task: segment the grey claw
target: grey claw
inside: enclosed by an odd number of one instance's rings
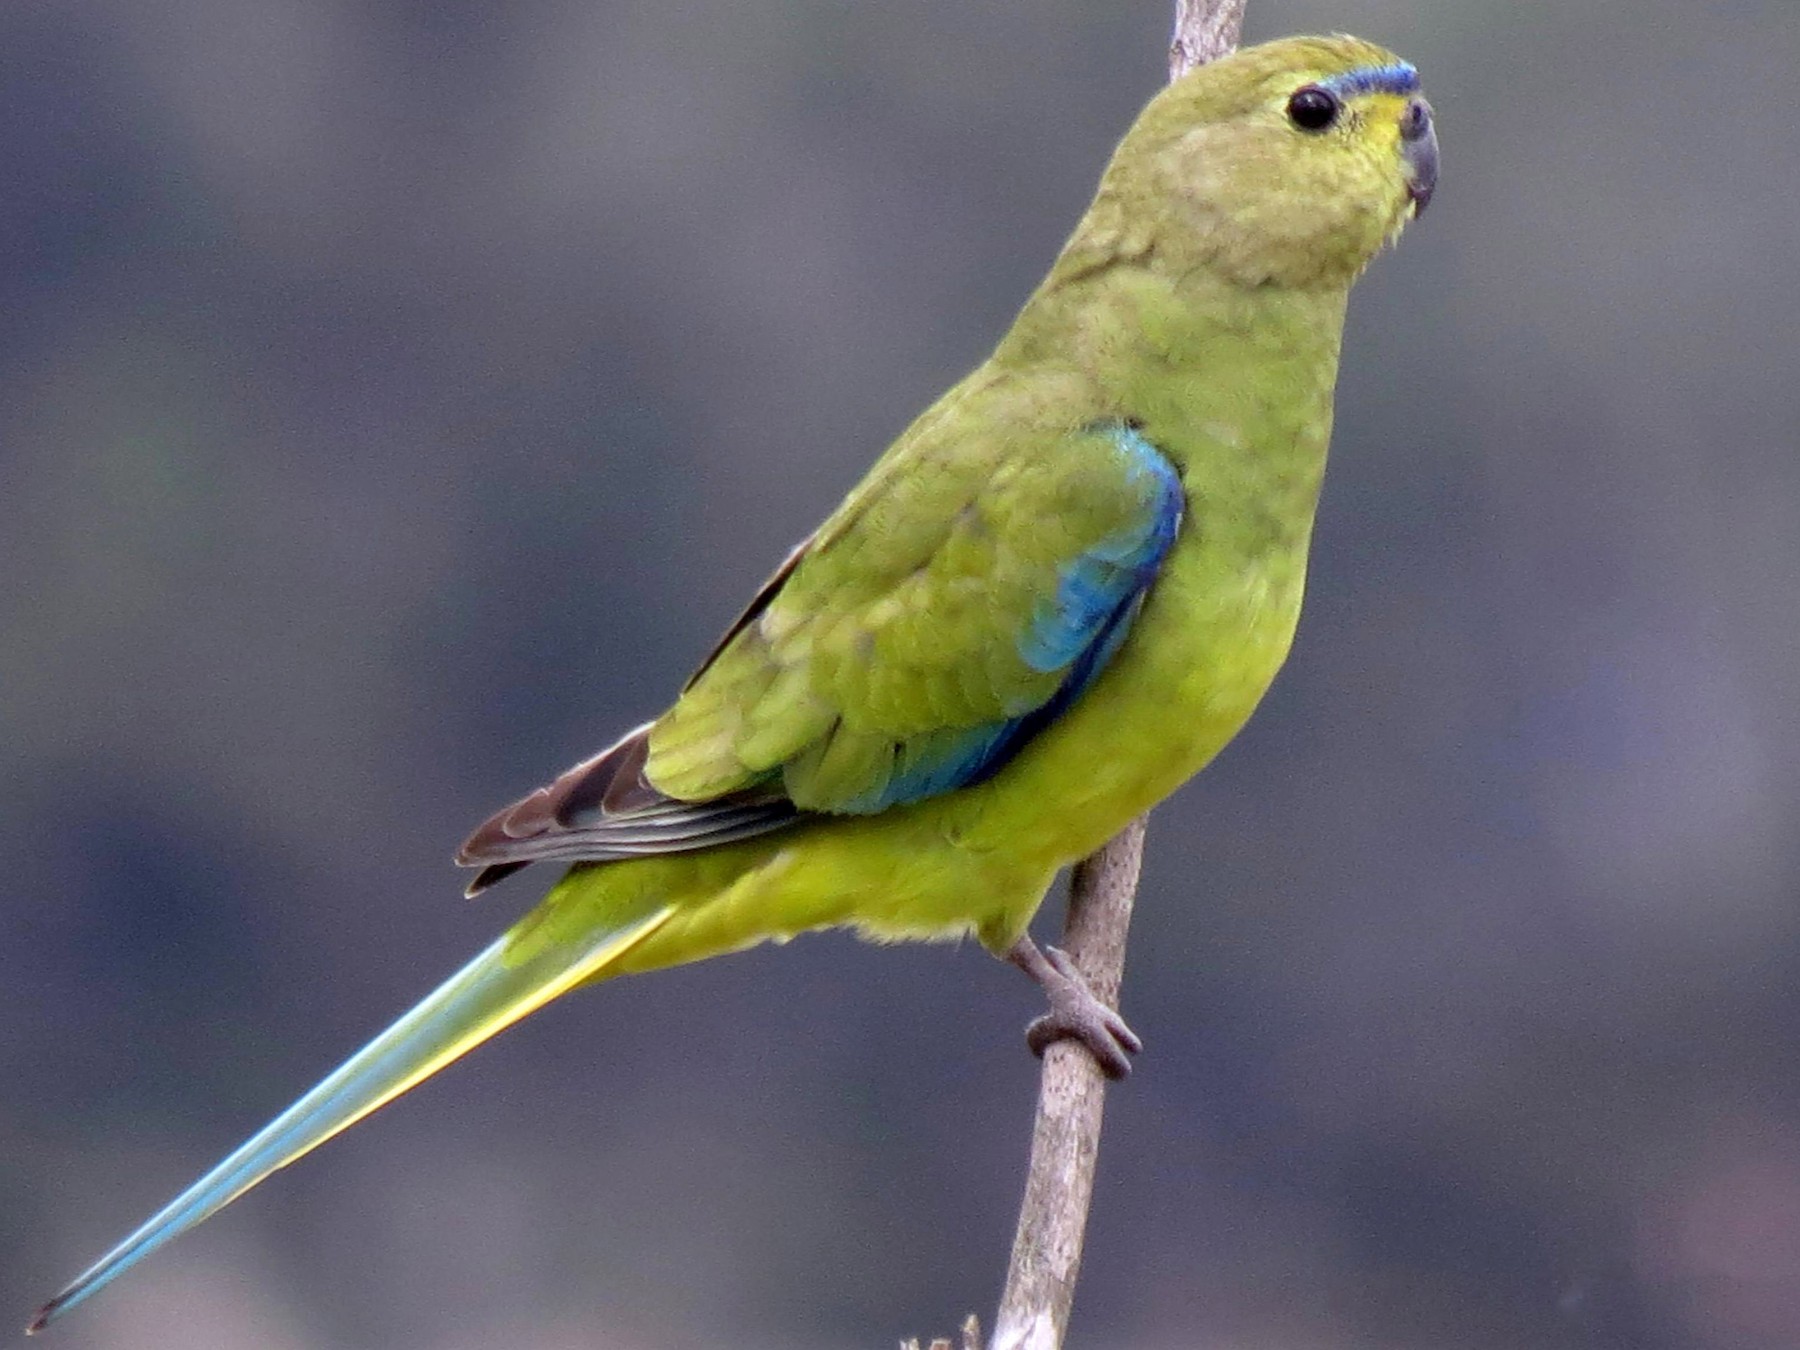
[[[1142,1050],[1142,1042],[1118,1013],[1105,1005],[1093,994],[1067,954],[1054,946],[1043,950],[1050,977],[1040,980],[1050,1001],[1050,1011],[1027,1025],[1027,1046],[1039,1057],[1057,1040],[1075,1039],[1085,1046],[1108,1079],[1121,1080],[1128,1076],[1131,1068],[1130,1056]]]

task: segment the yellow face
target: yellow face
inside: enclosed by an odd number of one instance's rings
[[[1295,38],[1247,49],[1185,77],[1151,104],[1115,159],[1116,190],[1137,197],[1152,210],[1159,201],[1186,218],[1184,233],[1200,258],[1247,285],[1346,285],[1428,202],[1436,181],[1438,156],[1433,117],[1414,69],[1393,54],[1353,38]]]
[[[1391,168],[1400,166],[1405,187],[1405,219],[1415,218],[1425,208],[1436,185],[1438,153],[1432,108],[1419,91],[1417,72],[1408,64],[1397,62],[1379,67],[1362,67],[1312,80],[1290,93],[1284,109],[1294,130],[1321,143],[1321,155],[1351,155],[1363,161],[1371,181],[1392,188]]]

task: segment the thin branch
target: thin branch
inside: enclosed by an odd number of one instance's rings
[[[1105,1080],[1095,1060],[1081,1043],[1064,1039],[1045,1050],[1026,1187],[993,1341],[993,1350],[1054,1350],[1061,1346],[1071,1310],[1095,1174],[1103,1113]],[[1122,978],[1127,931],[1140,867],[1146,821],[1141,817],[1074,870],[1063,942],[1095,995],[1116,1008]]]
[[[1063,1040],[1045,1051],[1026,1188],[991,1350],[1060,1350],[1066,1332],[1090,1206],[1103,1116],[1105,1078],[1084,1046]],[[1141,863],[1146,819],[1139,818],[1074,870],[1062,944],[1096,995],[1116,1009],[1122,981],[1128,929]],[[1175,28],[1169,54],[1171,80],[1236,48],[1246,0],[1176,0]]]
[[[1238,45],[1247,0],[1176,0],[1174,29],[1169,56],[1170,82],[1196,67],[1230,53]]]

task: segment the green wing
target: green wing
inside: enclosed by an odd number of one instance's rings
[[[994,771],[1087,685],[1122,639],[1177,530],[1183,509],[1180,482],[1169,461],[1125,421],[1037,429],[1003,425],[980,435],[959,435],[971,418],[962,408],[900,445],[875,474],[776,575],[671,709],[650,727],[645,778],[664,794],[692,803],[778,785],[788,801],[808,812],[867,813],[978,781]]]
[[[1122,641],[1181,524],[1183,496],[1175,468],[1129,421],[1051,422],[1005,409],[991,387],[953,393],[904,436],[836,513],[768,581],[667,713],[489,818],[465,841],[456,860],[482,869],[468,888],[472,895],[533,861],[596,861],[706,848],[781,829],[807,813],[866,814],[971,784],[991,775],[1081,693]]]

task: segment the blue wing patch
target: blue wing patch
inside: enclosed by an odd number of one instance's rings
[[[1144,508],[1139,517],[1062,568],[1056,596],[1041,607],[1020,645],[1020,653],[1030,667],[1043,673],[1077,663],[1121,609],[1145,591],[1179,529],[1183,501],[1180,481],[1174,466],[1132,426],[1124,423],[1106,423],[1093,429],[1109,437],[1123,454],[1129,485],[1143,493]]]
[[[1033,670],[1068,672],[1050,699],[1017,717],[968,728],[948,744],[936,743],[909,756],[906,747],[897,744],[895,770],[885,781],[837,809],[863,815],[984,781],[1000,770],[1029,739],[1059,716],[1105,667],[1122,643],[1180,527],[1185,500],[1177,469],[1133,424],[1110,420],[1087,429],[1109,439],[1122,456],[1128,483],[1142,493],[1142,509],[1130,523],[1062,566],[1055,594],[1043,601],[1017,642],[1020,655]]]

